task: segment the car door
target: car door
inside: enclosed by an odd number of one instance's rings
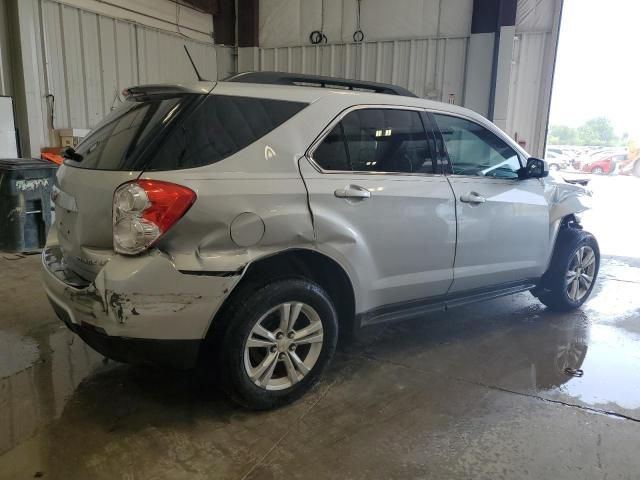
[[[543,274],[549,249],[549,209],[544,194],[544,183],[538,179],[519,180],[517,172],[523,161],[516,150],[505,139],[474,120],[457,116],[434,113],[432,117],[442,136],[451,165],[451,172],[448,178],[455,195],[458,231],[453,283],[449,293],[454,293],[537,279]]]
[[[425,130],[422,113],[417,110],[385,107],[356,107],[342,113],[325,131],[300,162],[300,170],[307,188],[318,248],[337,260],[349,271],[355,287],[357,313],[367,312],[381,306],[445,294],[451,285],[455,245],[455,204],[451,189],[434,154],[435,150],[433,133]]]

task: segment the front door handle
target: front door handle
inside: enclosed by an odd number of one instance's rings
[[[349,185],[342,189],[337,189],[334,193],[336,197],[340,198],[344,198],[365,199],[371,197],[371,192],[365,188],[355,185]]]
[[[460,201],[465,203],[476,204],[481,204],[486,202],[486,198],[482,196],[475,192],[470,192],[466,194],[460,196]]]

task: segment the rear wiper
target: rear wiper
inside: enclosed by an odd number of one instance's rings
[[[80,154],[77,153],[74,148],[69,146],[70,147],[66,147],[63,151],[62,154],[64,158],[69,159],[76,162],[80,162],[82,161],[84,157]]]

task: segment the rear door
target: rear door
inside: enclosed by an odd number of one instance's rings
[[[516,282],[521,282],[540,277],[544,271],[549,248],[549,209],[544,194],[544,183],[538,179],[519,180],[517,172],[522,162],[516,150],[496,134],[473,120],[457,116],[434,113],[433,117],[444,140],[452,170],[448,177],[456,198],[458,229],[456,255],[454,269],[454,281],[450,292],[462,292]]]
[[[455,207],[451,189],[441,170],[439,159],[435,157],[434,136],[425,130],[422,114],[416,110],[381,107],[358,107],[345,112],[329,127],[327,133],[312,146],[309,156],[300,160],[301,172],[308,190],[318,247],[343,264],[355,279],[358,314],[380,306],[446,294],[451,282],[456,237]]]

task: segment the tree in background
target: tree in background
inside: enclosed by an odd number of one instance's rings
[[[562,125],[552,125],[549,130],[549,136],[548,143],[555,145],[578,145],[578,137],[576,129],[574,128]]]
[[[628,134],[624,134],[620,139],[616,136],[610,120],[605,117],[598,117],[589,120],[577,128],[561,125],[552,125],[549,130],[548,143],[554,145],[598,146],[608,146],[625,145],[629,142]]]
[[[615,135],[613,127],[611,124],[610,120],[605,117],[599,117],[587,121],[577,129],[578,138],[582,145],[603,146],[614,146],[617,142],[617,138]]]

